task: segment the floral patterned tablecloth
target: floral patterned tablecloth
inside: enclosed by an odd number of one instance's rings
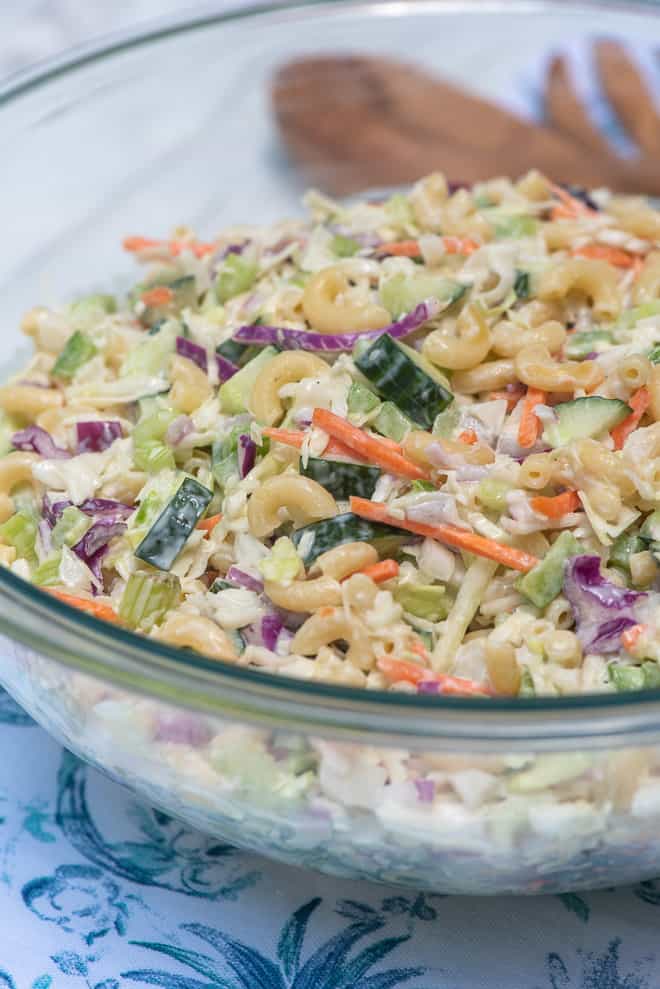
[[[447,897],[325,877],[278,865],[190,831],[160,812],[148,808],[57,745],[4,694],[0,695],[0,989],[127,989],[146,985],[172,989],[447,989],[656,989],[660,984],[660,951],[657,934],[660,917],[660,881],[644,882],[632,888],[526,899]]]

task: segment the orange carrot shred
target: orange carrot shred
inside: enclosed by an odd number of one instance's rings
[[[130,252],[139,252],[146,249],[158,247],[162,245],[162,241],[152,239],[138,236],[128,236],[123,241],[123,245],[124,249]]]
[[[614,266],[621,268],[631,268],[635,266],[635,256],[622,249],[606,245],[596,244],[580,246],[571,252],[575,256],[590,259],[604,260]]]
[[[385,256],[394,256],[415,258],[421,256],[422,252],[419,242],[413,239],[398,241],[381,244],[376,253]],[[444,236],[442,240],[445,252],[451,255],[458,254],[467,256],[479,248],[479,244],[470,238],[461,238],[453,236]]]
[[[429,479],[429,475],[416,464],[384,443],[329,411],[316,408],[313,413],[313,423],[334,438],[354,450],[363,457],[383,470],[398,476],[414,479]]]
[[[525,449],[532,447],[540,435],[543,425],[535,413],[535,407],[546,402],[546,393],[540,389],[528,388],[523,404],[523,408],[518,430],[518,444]]]
[[[90,614],[99,619],[117,624],[121,624],[120,618],[114,610],[108,605],[98,601],[83,598],[55,589],[43,588],[49,593],[65,604]]]
[[[462,696],[468,696],[472,695],[487,696],[493,694],[488,686],[470,679],[456,677],[444,674],[438,674],[413,662],[399,659],[384,655],[377,660],[377,667],[387,678],[391,682],[406,682],[417,686],[424,682],[438,684],[439,694]]]
[[[478,441],[478,437],[476,432],[472,429],[465,429],[459,434],[458,439],[461,442],[468,445],[475,445]]]
[[[533,510],[551,519],[559,519],[572,512],[576,511],[581,505],[579,497],[576,491],[567,491],[555,496],[536,496],[530,499],[530,503]]]
[[[646,631],[648,626],[644,624],[637,624],[627,628],[621,635],[621,641],[623,646],[626,651],[631,652],[637,644],[642,634]]]
[[[382,522],[398,528],[431,538],[473,554],[493,560],[515,570],[527,572],[539,563],[537,558],[523,551],[451,525],[418,523],[399,518],[390,512],[386,504],[352,496],[350,500],[350,509],[354,514],[371,521]]]
[[[554,195],[560,202],[560,206],[554,206],[552,219],[561,218],[566,218],[575,219],[581,216],[593,216],[597,213],[580,200],[573,196],[565,189],[559,185],[551,183],[550,187]],[[561,216],[557,218],[554,214],[561,210]]]
[[[263,435],[277,442],[300,449],[301,449],[307,434],[302,431],[290,430],[269,427],[262,430]],[[364,458],[360,456],[352,449],[336,440],[330,439],[323,452],[323,457],[332,456],[339,456],[365,464]]]
[[[628,405],[631,407],[632,411],[625,419],[612,429],[610,434],[614,442],[614,446],[616,450],[621,450],[628,436],[637,428],[640,421],[648,407],[650,402],[650,396],[647,388],[643,385],[628,401]]]
[[[174,297],[174,292],[168,286],[157,286],[151,289],[145,291],[140,295],[141,300],[145,305],[154,307],[167,305],[173,301]]]
[[[387,559],[363,568],[358,572],[369,577],[376,583],[382,583],[394,578],[399,575],[399,565],[394,559]]]
[[[222,514],[217,514],[206,518],[202,519],[197,523],[196,528],[204,531],[209,535],[222,519]]]
[[[511,412],[519,400],[525,393],[524,385],[518,384],[509,390],[496,390],[491,392],[489,396],[491,400],[497,400],[501,399],[507,401],[507,411]]]

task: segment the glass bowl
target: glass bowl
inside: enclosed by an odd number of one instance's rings
[[[0,573],[0,681],[39,723],[71,750],[166,812],[210,834],[287,862],[333,873],[454,893],[562,891],[645,879],[660,871],[660,692],[512,701],[408,696],[305,683],[219,664],[140,638],[73,611],[2,569]],[[30,350],[16,328],[27,307],[125,283],[131,267],[118,246],[126,232],[162,233],[177,222],[189,223],[203,235],[235,221],[270,221],[297,210],[301,184],[281,152],[270,115],[268,88],[275,69],[291,57],[313,51],[382,53],[414,60],[484,94],[495,93],[550,44],[598,31],[660,42],[660,17],[647,7],[521,2],[324,3],[226,12],[212,9],[190,20],[162,22],[143,34],[119,37],[11,81],[0,93],[0,199],[5,245],[0,261],[3,324],[0,370],[4,376],[26,359]]]

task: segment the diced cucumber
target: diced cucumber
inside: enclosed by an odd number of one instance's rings
[[[97,349],[93,342],[82,332],[77,329],[68,339],[63,349],[59,355],[51,372],[54,377],[67,380],[72,378],[76,371],[96,355]]]
[[[390,223],[403,229],[404,230],[411,225],[415,223],[415,218],[412,205],[408,197],[402,193],[394,193],[384,204],[384,209]]]
[[[234,589],[236,585],[226,580],[221,579],[217,578],[209,588],[210,593],[216,594],[223,590]]]
[[[382,405],[377,415],[371,423],[374,429],[382,435],[400,443],[411,429],[415,429],[415,424],[398,409],[393,403],[386,401]]]
[[[598,396],[588,396],[558,404],[553,408],[558,420],[546,426],[543,437],[546,442],[554,448],[566,445],[576,439],[596,437],[609,431],[626,418],[632,411],[628,404],[618,399],[609,399]]]
[[[61,557],[61,552],[50,556],[41,562],[41,564],[32,572],[31,582],[38,586],[55,586],[61,583],[60,573]]]
[[[531,570],[517,581],[517,589],[538,608],[542,608],[548,605],[561,591],[564,578],[565,563],[571,557],[579,555],[583,552],[583,548],[577,540],[571,533],[563,531],[540,562]]]
[[[310,566],[320,555],[337,546],[356,541],[368,542],[374,546],[381,555],[390,555],[405,542],[412,541],[409,535],[402,535],[401,531],[382,523],[374,523],[349,513],[345,513],[304,527],[293,532],[291,538],[297,548],[306,567]]]
[[[232,339],[228,339],[216,347],[216,352],[241,368],[260,353],[262,348],[256,345],[241,343]]]
[[[513,288],[517,299],[525,299],[529,297],[530,293],[530,272],[517,269]]]
[[[624,532],[616,538],[611,547],[609,557],[608,566],[617,568],[624,572],[626,575],[630,575],[630,556],[646,549],[648,545],[637,531]]]
[[[432,433],[446,439],[450,439],[460,420],[460,408],[453,402],[449,407],[438,415],[433,424]]]
[[[514,215],[507,217],[498,217],[494,225],[495,238],[500,239],[510,238],[517,239],[536,235],[538,228],[538,222],[533,216],[527,215]]]
[[[270,360],[277,355],[279,351],[275,347],[267,346],[255,357],[221,386],[218,393],[221,405],[222,411],[228,414],[238,414],[247,411],[255,381],[261,371]]]
[[[136,557],[161,570],[168,571],[180,553],[212,498],[212,492],[192,478],[186,477],[170,501],[155,521],[135,552]]]
[[[224,258],[215,282],[215,292],[218,301],[223,304],[235,296],[247,291],[251,287],[258,275],[258,266],[255,253],[248,249],[241,254],[231,253]]]
[[[447,616],[449,609],[449,603],[444,586],[440,585],[423,585],[406,582],[400,584],[393,590],[393,595],[396,601],[403,607],[405,611],[415,616],[433,622],[441,621]]]
[[[347,408],[349,414],[367,414],[375,409],[380,403],[380,399],[369,389],[359,382],[353,381],[350,387],[347,398]]]
[[[644,548],[646,548],[650,551],[657,562],[660,562],[660,510],[655,510],[645,520],[640,530],[639,535]]]
[[[498,480],[494,478],[485,477],[479,484],[477,491],[477,499],[487,508],[493,511],[502,512],[506,510],[507,505],[507,501],[506,497],[511,489],[511,485],[502,480]]]
[[[161,287],[169,289],[172,294],[169,300],[159,305],[146,305],[139,318],[141,323],[145,326],[151,327],[161,321],[181,313],[183,309],[197,307],[198,297],[195,277],[191,275],[181,277],[171,281],[160,280],[155,283],[143,287],[143,293]]]
[[[585,358],[592,353],[601,353],[613,346],[613,339],[610,332],[603,330],[592,330],[571,334],[564,345],[564,354],[567,359],[580,360]]]
[[[648,354],[648,359],[652,364],[656,364],[660,363],[660,345],[656,345]]]
[[[120,377],[141,376],[156,376],[165,373],[170,356],[174,353],[176,345],[176,339],[180,332],[180,326],[175,320],[167,320],[157,334],[148,336],[131,349],[122,363],[120,370]]]
[[[352,257],[359,251],[361,246],[359,242],[349,237],[337,233],[330,242],[330,249],[337,257],[344,258]]]
[[[646,661],[639,666],[610,663],[608,667],[609,679],[618,691],[622,692],[645,689],[657,689],[660,685],[660,668],[656,662]]]
[[[460,283],[444,277],[421,272],[409,275],[400,272],[387,279],[380,287],[380,297],[385,307],[395,319],[415,309],[416,306],[430,298],[435,298],[447,308],[463,296],[466,291],[466,286]]]
[[[453,395],[445,386],[443,377],[420,354],[393,339],[388,333],[376,338],[356,361],[357,367],[383,397],[395,404],[402,413],[424,428],[430,429],[436,418],[453,400]]]
[[[300,473],[316,481],[329,491],[335,499],[348,500],[351,495],[367,498],[371,498],[381,473],[378,468],[310,457],[305,467],[301,459]]]

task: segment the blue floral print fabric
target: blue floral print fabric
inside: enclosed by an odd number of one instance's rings
[[[167,816],[146,806],[55,743],[0,691],[0,748],[3,768],[0,778],[0,989],[124,989],[149,985],[168,989],[444,989],[655,989],[660,983],[660,953],[657,942],[660,879],[624,889],[532,899],[447,897],[325,877],[275,864],[189,830]]]

